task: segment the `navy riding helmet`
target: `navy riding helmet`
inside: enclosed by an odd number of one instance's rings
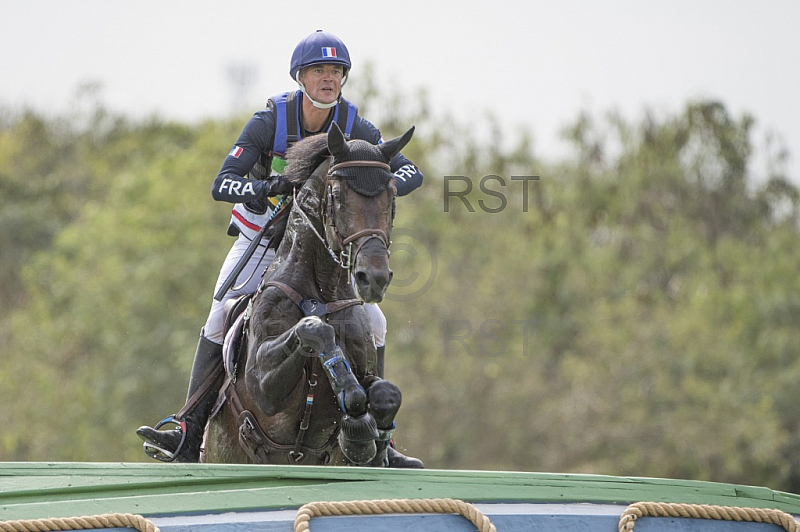
[[[324,63],[328,64],[333,63],[342,65],[344,69],[343,78],[346,76],[351,67],[349,52],[343,42],[333,34],[322,30],[318,30],[302,40],[296,47],[292,55],[290,66],[290,76],[297,82],[297,74],[304,68],[311,65]]]

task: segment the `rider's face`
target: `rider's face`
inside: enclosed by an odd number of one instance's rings
[[[318,64],[307,67],[300,72],[299,79],[303,84],[309,96],[314,100],[325,104],[335,102],[340,93],[343,74],[343,66],[336,64]]]

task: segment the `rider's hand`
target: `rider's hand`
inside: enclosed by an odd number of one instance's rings
[[[282,176],[277,175],[269,178],[268,181],[268,185],[266,195],[270,197],[279,196],[286,194],[292,194],[294,186],[294,184]]]

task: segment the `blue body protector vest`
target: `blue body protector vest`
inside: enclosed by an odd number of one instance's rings
[[[270,98],[267,103],[268,107],[273,110],[275,121],[275,132],[272,150],[268,153],[262,153],[248,175],[251,179],[266,180],[272,175],[281,175],[287,164],[285,157],[287,149],[302,138],[300,130],[300,121],[299,96],[303,93],[299,90],[294,92],[289,92]],[[270,210],[277,204],[277,198],[264,198],[233,206],[234,218],[232,226],[237,229],[229,229],[229,234],[235,235],[239,231],[244,232],[250,239],[267,222]],[[351,135],[358,112],[356,106],[341,97],[339,104],[333,108],[334,112],[330,124],[336,122],[348,139]]]
[[[273,109],[276,122],[276,127],[272,152],[268,155],[272,158],[271,167],[277,173],[282,172],[285,165],[285,157],[287,149],[302,138],[300,130],[300,114],[299,97],[303,93],[299,90],[294,92],[288,92],[268,99],[268,106]],[[341,97],[339,104],[334,107],[334,112],[331,123],[335,122],[349,139],[359,110],[354,105]],[[281,159],[280,163],[274,160]]]

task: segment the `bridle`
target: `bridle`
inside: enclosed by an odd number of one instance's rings
[[[333,260],[342,268],[351,271],[356,258],[366,243],[373,239],[379,239],[387,249],[392,244],[386,232],[378,228],[365,228],[343,238],[335,222],[333,211],[334,206],[332,186],[328,183],[327,190],[327,196],[328,208],[326,213],[323,208],[323,225],[330,228],[335,240],[332,245],[321,235],[317,231],[302,208],[298,205],[299,211],[318,239],[322,241]],[[341,168],[364,167],[377,168],[391,172],[391,168],[388,164],[378,161],[346,161],[331,166],[327,175],[328,180],[341,180],[341,176],[337,176],[335,172]],[[392,220],[395,213],[395,205],[393,200],[392,207]],[[334,250],[338,248],[338,256]]]
[[[333,197],[332,186],[328,184],[328,215],[324,220],[325,226],[330,226],[332,233],[335,237],[341,259],[338,264],[344,269],[351,270],[355,259],[367,242],[373,239],[379,239],[388,251],[391,244],[389,237],[382,229],[374,228],[363,229],[343,238],[340,233],[333,215]],[[336,175],[336,171],[343,168],[364,167],[376,168],[391,172],[391,168],[389,164],[378,161],[365,161],[347,161],[335,164],[328,170],[328,180],[335,179],[341,180],[341,177]],[[392,206],[392,220],[394,217],[394,200]],[[353,249],[354,243],[356,247]]]

